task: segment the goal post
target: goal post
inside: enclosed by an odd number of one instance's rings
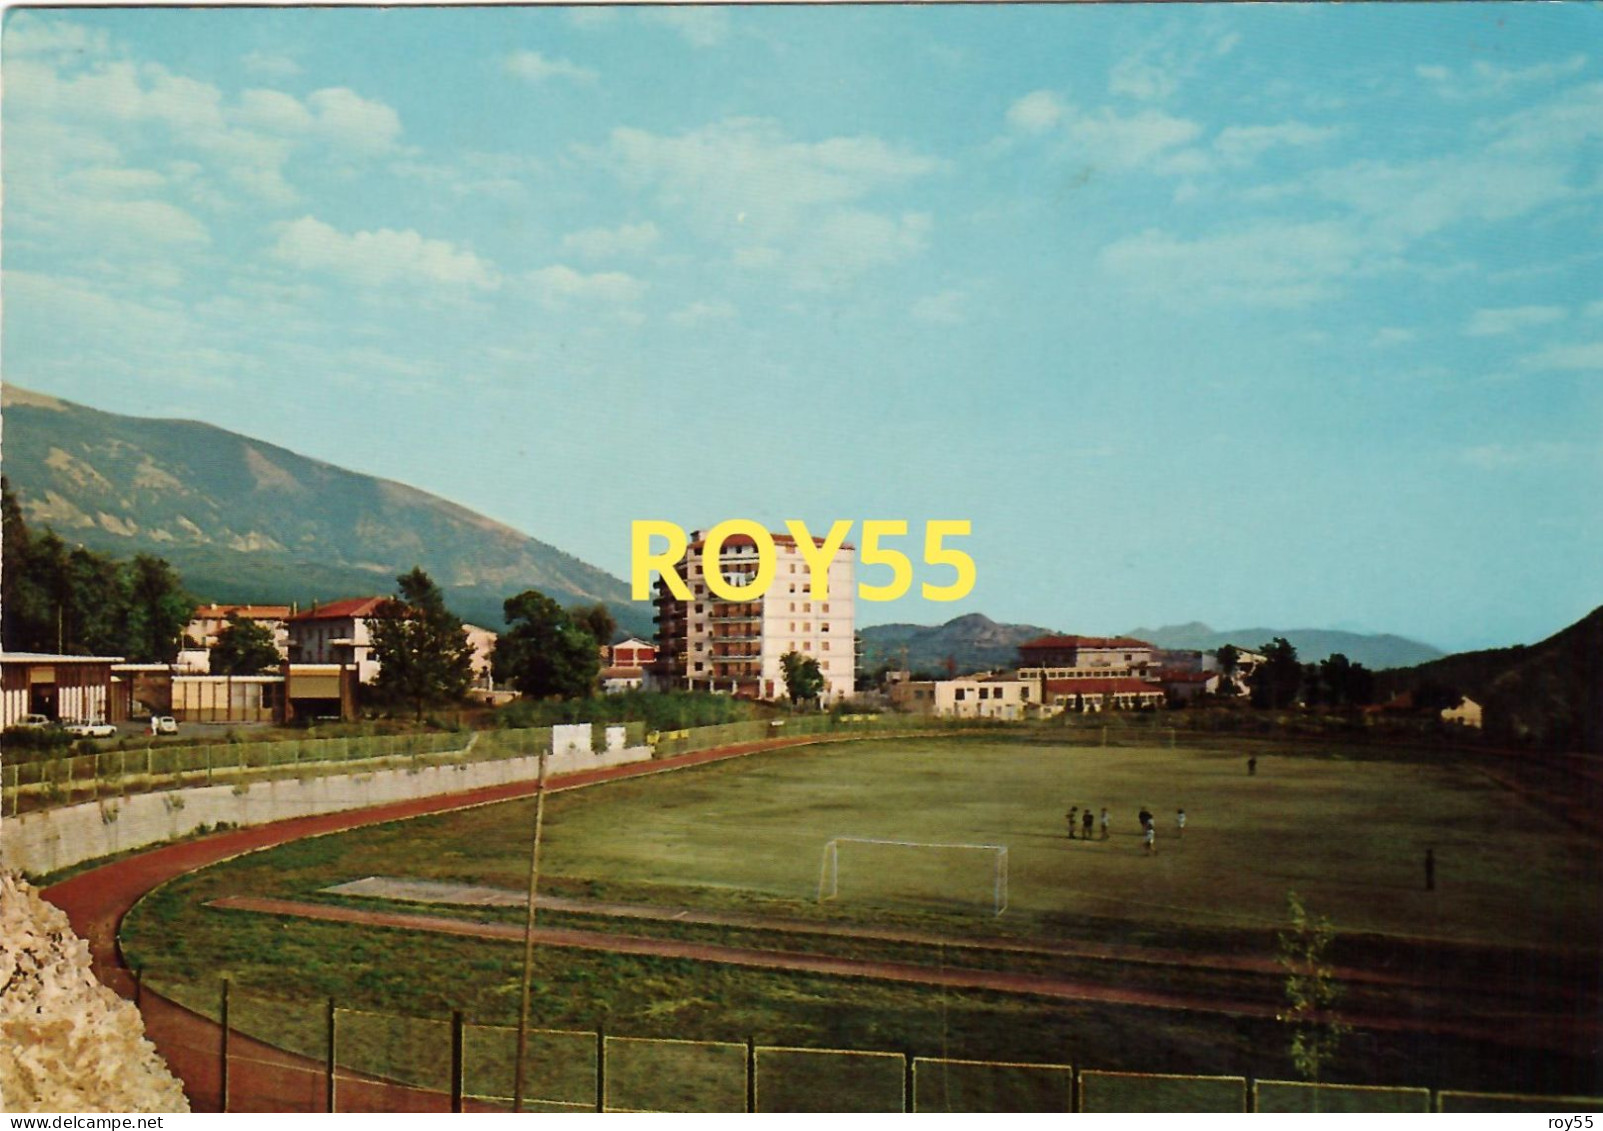
[[[962,850],[988,854],[992,859],[992,887],[994,915],[1000,916],[1008,907],[1008,849],[1005,845],[910,841],[875,838],[843,836],[833,838],[825,844],[821,860],[818,893],[818,902],[823,903],[834,899],[839,895],[840,873],[840,850],[842,845],[868,845],[907,849]]]

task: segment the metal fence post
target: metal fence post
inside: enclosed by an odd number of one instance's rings
[[[904,1078],[903,1113],[910,1113],[914,1111],[915,1098],[914,1093],[915,1084],[914,1055],[911,1051],[904,1051]]]
[[[224,976],[221,985],[220,1020],[221,1024],[220,1051],[220,1095],[219,1104],[221,1112],[227,1113],[229,1109],[229,1007],[230,980]]]
[[[606,1109],[605,1105],[606,1089],[606,1040],[603,1026],[598,1025],[596,1032],[596,1086],[595,1109],[598,1113],[604,1113]]]
[[[756,1050],[753,1038],[748,1037],[746,1044],[746,1104],[745,1109],[748,1114],[756,1113]]]
[[[459,1113],[463,1112],[463,1072],[464,1068],[463,1055],[464,1019],[462,1011],[458,1010],[452,1012],[451,1027],[451,1077],[450,1088],[452,1113]]]
[[[327,1113],[334,1113],[336,1109],[336,1078],[337,1068],[336,1009],[335,999],[331,995],[326,1001],[326,1057],[325,1104]]]

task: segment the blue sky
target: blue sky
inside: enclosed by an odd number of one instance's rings
[[[1603,9],[1568,5],[176,10],[10,11],[4,35],[4,370],[7,380],[116,412],[197,418],[454,499],[625,576],[631,519],[716,520],[971,519],[979,585],[963,603],[863,605],[859,620],[936,622],[965,611],[1091,633],[1185,621],[1400,632],[1450,649],[1540,639],[1603,600]]]

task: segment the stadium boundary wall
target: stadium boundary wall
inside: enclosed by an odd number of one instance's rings
[[[295,778],[256,780],[134,794],[8,816],[0,846],[0,865],[32,875],[44,875],[85,862],[174,839],[217,826],[241,827],[536,779],[540,759],[538,751],[511,758],[499,754],[441,765],[418,765]],[[651,760],[651,747],[615,745],[597,751],[579,741],[582,727],[567,728],[548,759],[547,773],[554,777],[586,770]],[[478,736],[474,736],[458,754],[471,759]]]

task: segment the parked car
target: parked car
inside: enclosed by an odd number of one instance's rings
[[[112,737],[118,733],[118,729],[115,725],[102,721],[73,722],[65,726],[66,732],[77,737],[99,738]]]
[[[40,714],[27,714],[10,726],[15,728],[42,729],[54,726],[55,722],[47,716]]]
[[[150,723],[150,731],[151,735],[166,734],[177,734],[179,730],[178,723],[172,716],[152,716]]]

